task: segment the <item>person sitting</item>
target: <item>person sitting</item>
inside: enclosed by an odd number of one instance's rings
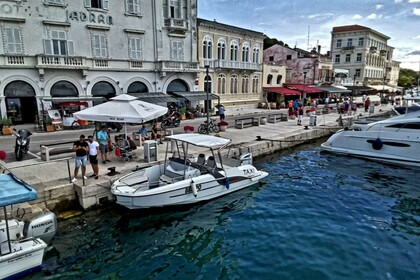
[[[142,124],[141,130],[140,128],[138,132],[139,133],[139,137],[141,137],[141,141],[144,142],[146,140],[150,140],[151,138],[151,136],[149,135],[147,135],[147,129],[145,124]]]
[[[157,124],[155,121],[152,126],[152,139],[157,141],[159,138],[159,144],[163,144],[162,140],[162,136],[159,132],[158,129]]]

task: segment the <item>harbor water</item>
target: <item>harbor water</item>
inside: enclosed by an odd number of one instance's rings
[[[254,165],[271,173],[264,183],[203,204],[179,208],[131,211],[115,206],[89,212],[76,218],[60,222],[59,231],[44,259],[46,267],[26,279],[418,279],[420,272],[420,187],[417,180],[418,170],[394,166],[353,158],[320,153],[318,142],[298,149],[258,159]]]

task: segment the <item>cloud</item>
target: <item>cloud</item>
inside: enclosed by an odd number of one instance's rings
[[[378,10],[383,8],[385,6],[381,4],[378,4],[374,7]]]
[[[257,12],[258,11],[264,10],[264,7],[258,7],[253,10]]]
[[[408,3],[420,3],[420,0],[409,0]]]
[[[420,16],[420,8],[414,8],[413,10],[413,14],[417,16]]]
[[[309,19],[324,19],[329,18],[335,15],[332,13],[323,13],[321,14],[313,14],[308,16]]]
[[[418,35],[412,38],[413,39],[420,39],[420,35]]]
[[[361,15],[357,14],[356,14],[352,16],[352,19],[357,20],[359,20],[363,18]]]
[[[394,0],[395,3],[401,3],[403,1],[401,0]]]
[[[420,55],[420,51],[413,51],[413,52],[406,54],[409,55]]]
[[[366,18],[370,20],[374,20],[382,18],[382,15],[378,15],[374,13],[371,14],[366,17]]]

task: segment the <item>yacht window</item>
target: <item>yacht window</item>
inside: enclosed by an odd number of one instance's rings
[[[398,124],[393,124],[386,127],[397,128],[414,129],[420,130],[420,123],[396,123]]]

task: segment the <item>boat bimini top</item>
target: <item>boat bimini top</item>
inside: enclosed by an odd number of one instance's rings
[[[212,149],[217,147],[221,147],[225,146],[231,142],[231,140],[226,138],[218,137],[210,135],[196,134],[187,133],[185,134],[179,134],[168,136],[166,136],[167,139],[174,140],[191,144],[195,146],[204,147]]]

